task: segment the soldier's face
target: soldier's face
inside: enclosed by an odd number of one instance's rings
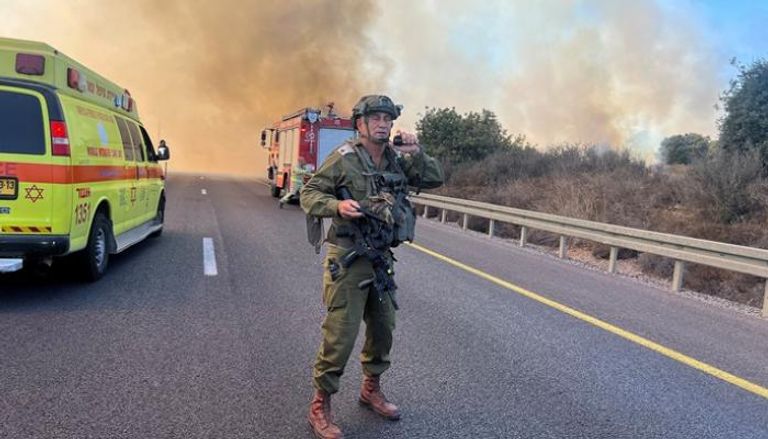
[[[383,143],[388,142],[393,124],[392,116],[383,112],[375,112],[367,115],[367,123],[365,118],[358,119],[358,128],[359,132],[367,134],[369,136],[370,140],[376,143]]]

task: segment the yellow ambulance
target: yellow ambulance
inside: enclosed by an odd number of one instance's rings
[[[90,280],[99,279],[106,270],[110,254],[118,253],[150,236],[157,236],[162,232],[165,204],[165,175],[159,162],[170,157],[164,141],[156,151],[147,132],[140,122],[135,102],[127,90],[109,81],[48,45],[36,42],[0,38],[0,272],[16,271],[26,264],[49,263],[56,257],[75,254],[84,277]]]

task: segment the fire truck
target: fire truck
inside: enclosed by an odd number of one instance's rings
[[[299,157],[303,157],[311,172],[317,169],[335,148],[354,135],[354,130],[351,118],[340,118],[333,110],[333,104],[329,103],[326,112],[322,113],[320,109],[312,108],[304,108],[284,116],[270,127],[261,132],[261,146],[269,150],[267,177],[270,183],[271,195],[276,198],[291,191],[291,172],[298,162]]]

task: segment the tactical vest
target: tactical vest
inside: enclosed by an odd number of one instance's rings
[[[408,188],[407,179],[394,154],[389,148],[384,149],[388,159],[397,172],[383,172],[377,170],[370,156],[362,151],[360,147],[354,145],[354,150],[365,169],[363,174],[366,178],[366,199],[359,201],[360,205],[375,216],[376,220],[368,220],[366,229],[368,233],[376,236],[374,240],[382,250],[391,247],[395,247],[404,241],[412,242],[414,238],[416,217],[414,209],[407,197]],[[307,215],[307,234],[308,240],[318,254],[323,241],[324,231],[322,218]],[[334,243],[337,239],[336,226],[332,225],[327,240]]]
[[[367,194],[366,199],[361,201],[360,205],[376,215],[382,223],[382,227],[389,227],[392,237],[389,247],[395,247],[404,241],[412,242],[414,238],[416,217],[414,209],[407,197],[408,193],[407,178],[399,164],[397,158],[390,148],[385,148],[384,153],[396,172],[384,172],[377,170],[370,156],[362,151],[362,148],[356,146],[355,151],[366,169],[363,174],[367,181]]]

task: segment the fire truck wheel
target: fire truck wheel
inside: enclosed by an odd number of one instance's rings
[[[274,183],[270,185],[271,189],[271,193],[272,197],[277,198],[281,197],[280,196],[281,189],[278,187],[274,184]]]
[[[100,211],[95,215],[91,228],[86,248],[82,251],[81,260],[82,273],[87,281],[95,281],[101,278],[106,271],[109,258],[109,244],[111,233],[111,224],[107,217]]]

